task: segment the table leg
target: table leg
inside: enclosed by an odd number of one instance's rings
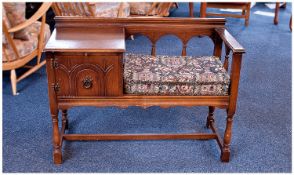
[[[62,155],[60,141],[60,136],[58,124],[58,110],[51,112],[52,121],[53,127],[53,136],[52,134],[53,140],[52,138],[53,142],[53,158],[54,164],[61,164],[62,162]]]

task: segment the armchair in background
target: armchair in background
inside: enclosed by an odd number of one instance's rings
[[[2,23],[3,27],[2,40],[2,65],[3,71],[8,71],[12,72],[10,76],[13,95],[17,95],[17,83],[36,71],[44,65],[45,65],[46,61],[41,61],[42,51],[46,43],[50,36],[50,31],[49,27],[46,23],[46,12],[50,7],[52,3],[43,3],[42,5],[34,15],[28,19],[25,19],[25,3],[17,2],[10,3],[6,2],[8,3],[3,3],[2,16],[3,18]],[[18,78],[15,70],[22,67],[26,67],[30,69]],[[28,63],[36,57],[36,65],[32,66],[25,65]],[[37,20],[41,18],[41,23]]]

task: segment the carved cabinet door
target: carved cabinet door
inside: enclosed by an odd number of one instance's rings
[[[123,88],[122,85],[123,78],[122,73],[121,56],[114,56],[92,55],[88,56],[70,55],[56,55],[53,64],[55,68],[55,72],[56,82],[60,88],[57,92],[58,96],[74,97],[93,96],[115,96],[122,95]]]

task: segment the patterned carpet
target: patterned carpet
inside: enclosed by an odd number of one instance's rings
[[[228,18],[227,28],[246,49],[241,75],[238,106],[233,126],[233,135],[231,147],[231,163],[221,163],[219,159],[220,151],[215,141],[173,141],[111,141],[89,142],[65,142],[63,149],[64,163],[58,167],[52,163],[51,120],[49,113],[46,73],[44,68],[18,84],[19,96],[12,96],[8,71],[3,73],[3,172],[10,172],[287,172],[291,172],[292,161],[291,156],[291,63],[291,33],[288,25],[291,14],[291,3],[288,4],[286,9],[281,9],[279,18],[280,22],[277,26],[273,24],[273,17],[261,15],[255,11],[274,12],[261,2],[252,8],[249,27],[244,27],[244,20]],[[204,107],[194,107],[190,108],[178,107],[163,109],[156,107],[145,109],[137,107],[130,107],[126,109],[120,109],[112,107],[104,108],[82,107],[69,110],[70,132],[75,133],[113,133],[174,132],[209,131],[204,127],[208,108]],[[211,41],[207,37],[199,38],[194,37],[189,43],[187,55],[211,55],[213,50]],[[167,36],[159,40],[157,54],[180,55],[181,51],[181,42],[175,36]],[[128,39],[127,44],[128,51],[136,53],[148,53],[151,49],[148,39],[138,35],[134,41]],[[225,119],[225,111],[217,109],[216,114],[216,120],[220,132],[224,133]],[[173,11],[171,16],[188,17],[188,3],[179,3],[179,9]],[[199,17],[199,3],[195,3],[195,15]],[[21,74],[24,70],[19,70],[17,74]]]

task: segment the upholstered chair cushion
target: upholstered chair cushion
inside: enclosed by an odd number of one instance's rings
[[[3,7],[5,8],[6,14],[11,26],[9,27],[13,27],[24,22],[25,22],[25,12],[26,6],[24,2],[5,2],[7,3],[3,3]],[[25,29],[19,31],[14,33],[14,38],[16,39],[29,40],[28,31]]]
[[[99,3],[95,3],[95,10],[94,8],[95,16],[98,17],[128,17],[130,15],[130,11],[128,3],[122,2],[102,2],[104,3],[97,2]],[[119,10],[121,6],[122,8],[122,12],[123,13],[119,14]]]
[[[11,27],[10,23],[6,14],[6,12],[5,8],[2,8],[2,19],[7,28],[10,28]],[[2,32],[2,43],[6,44],[7,42],[4,32]],[[13,39],[13,33],[10,34]]]
[[[130,4],[130,14],[133,15],[146,15],[148,13],[152,6],[153,2],[132,2],[128,3]],[[151,15],[155,15],[155,11],[154,10],[149,14]]]
[[[28,37],[28,40],[14,39],[15,46],[16,46],[20,57],[26,56],[27,55],[31,53],[37,48],[38,44],[38,37],[40,32],[41,22],[37,21],[36,22],[26,28]],[[9,44],[3,44],[2,54],[3,62],[4,62],[8,61],[8,57],[10,61],[16,60],[17,58],[12,48]],[[44,33],[45,37],[44,42],[46,43],[48,40],[50,36],[50,32],[49,25],[46,24],[45,26]]]
[[[149,95],[204,95],[213,95],[217,96],[228,95],[228,90],[230,79],[219,58],[212,56],[197,57],[187,56],[166,56],[160,55],[156,56],[136,54],[125,54],[124,59],[124,86],[126,94]]]

